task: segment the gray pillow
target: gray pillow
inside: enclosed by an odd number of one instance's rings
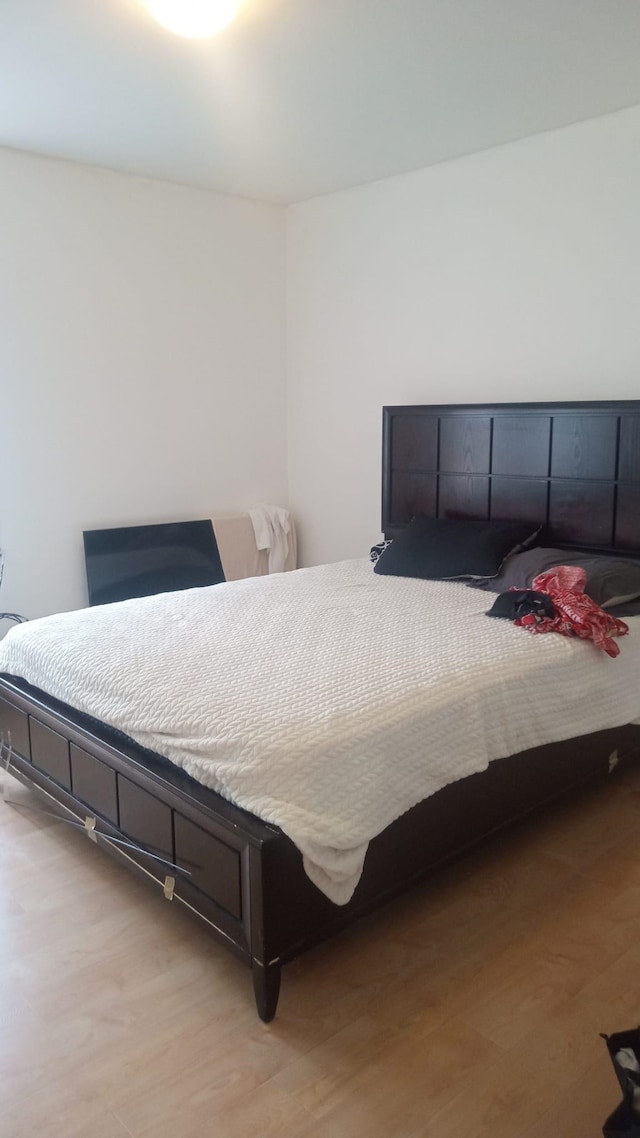
[[[586,594],[593,600],[608,611],[624,605],[626,614],[640,613],[640,562],[606,555],[598,555],[554,548],[536,548],[513,554],[505,561],[498,576],[479,582],[474,582],[474,586],[498,593],[505,592],[512,588],[529,589],[533,580],[538,574],[560,565],[576,565],[585,569],[587,574]]]

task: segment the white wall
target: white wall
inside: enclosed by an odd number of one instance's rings
[[[0,545],[6,558],[0,610],[18,610],[31,617],[86,604],[82,535],[83,528],[210,516],[213,511],[246,507],[260,500],[285,503],[284,210],[214,194],[0,150]]]
[[[286,409],[284,319],[284,210],[226,197],[0,150],[0,546],[7,556],[0,606],[33,616],[86,603],[81,532],[90,527],[203,516],[265,500],[286,502]],[[287,245],[289,500],[300,528],[304,563],[361,555],[380,531],[380,412],[384,403],[640,397],[640,107],[487,152],[289,208]]]
[[[304,564],[363,555],[380,531],[381,408],[384,404],[585,399],[640,397],[640,107],[424,170],[292,207],[288,216],[289,499],[299,520]]]

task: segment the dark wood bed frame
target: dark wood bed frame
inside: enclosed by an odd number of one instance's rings
[[[640,728],[627,726],[527,751],[492,763],[486,771],[451,785],[413,808],[372,841],[361,880],[349,905],[337,907],[312,885],[304,872],[300,853],[281,831],[222,799],[165,760],[15,678],[0,677],[0,726],[3,766],[61,816],[85,828],[88,837],[164,892],[166,898],[189,909],[252,967],[258,1015],[268,1022],[276,1012],[282,965],[377,907],[438,866],[546,802],[610,771],[614,761],[639,745]],[[517,518],[545,524],[547,544],[640,556],[640,401],[621,402],[393,407],[384,408],[383,451],[383,529],[386,537],[397,535],[415,513],[466,518]]]

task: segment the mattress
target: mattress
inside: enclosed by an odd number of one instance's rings
[[[300,849],[309,878],[336,904],[346,903],[359,882],[369,841],[407,810],[446,785],[485,769],[491,761],[537,746],[640,720],[640,618],[633,618],[617,659],[611,659],[589,642],[552,635],[533,636],[509,623],[485,616],[493,597],[459,583],[422,581],[374,574],[370,561],[356,560],[130,601],[44,618],[14,628],[0,644],[0,671],[22,678],[54,697],[110,725],[184,769],[194,779],[283,830]]]

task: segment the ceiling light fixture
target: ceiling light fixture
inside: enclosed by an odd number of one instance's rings
[[[164,27],[175,34],[189,38],[204,38],[219,32],[233,20],[240,6],[241,0],[144,0],[145,5],[153,17]]]

